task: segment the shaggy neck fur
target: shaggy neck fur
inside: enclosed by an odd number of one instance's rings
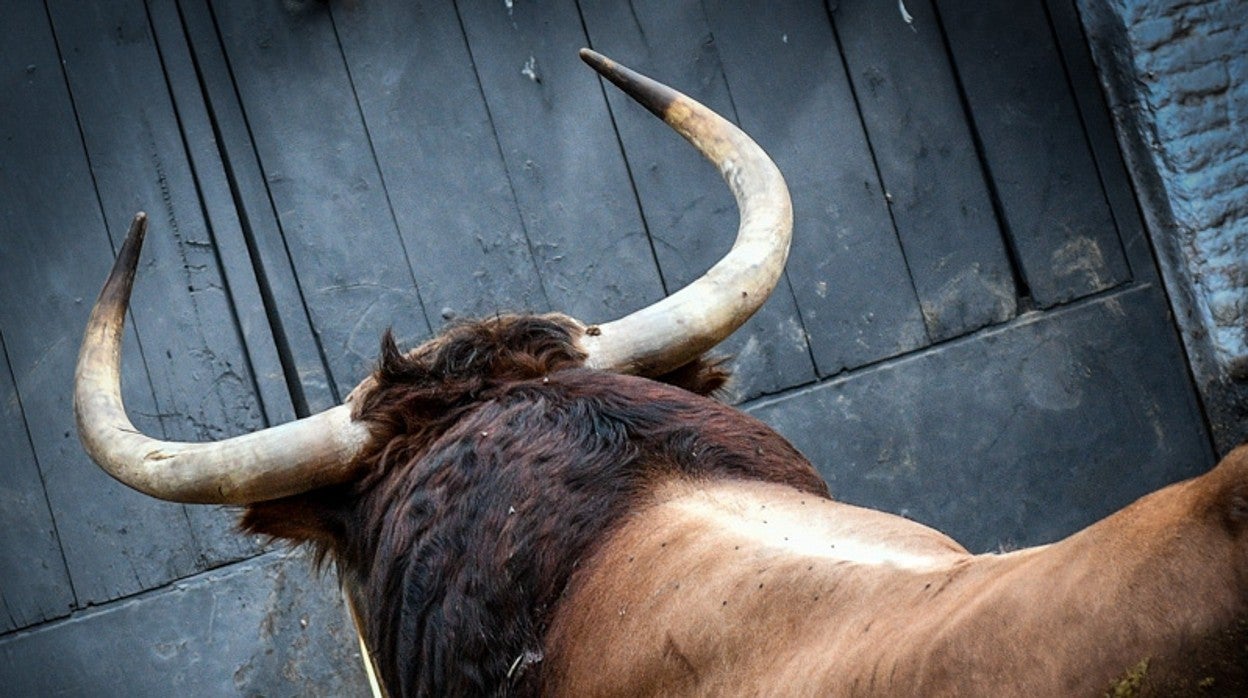
[[[248,531],[312,544],[320,557],[331,556],[358,596],[367,641],[389,692],[394,695],[530,695],[541,689],[546,631],[572,574],[634,507],[660,484],[675,479],[740,479],[776,482],[816,496],[826,496],[826,487],[812,467],[785,441],[758,421],[702,396],[722,386],[728,375],[717,363],[698,361],[656,381],[587,370],[576,342],[581,326],[564,316],[506,316],[459,326],[404,356],[388,335],[383,341],[381,363],[366,391],[356,398],[359,416],[372,424],[377,446],[363,465],[367,475],[358,482],[249,507],[242,524]]]

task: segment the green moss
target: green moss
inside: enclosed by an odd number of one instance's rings
[[[1148,671],[1149,659],[1145,658],[1129,670],[1119,679],[1113,682],[1105,695],[1108,698],[1133,698],[1139,695]]]

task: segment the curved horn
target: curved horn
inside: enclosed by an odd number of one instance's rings
[[[612,322],[588,327],[582,341],[590,366],[632,374],[658,375],[682,366],[716,345],[742,324],[762,305],[781,277],[789,249],[792,224],[791,202],[783,177],[767,154],[737,127],[689,97],[618,64],[587,48],[580,51],[583,60],[678,132],[718,168],[736,198],[740,214],[738,234],[731,250],[703,276],[665,299]]]
[[[313,416],[249,434],[210,443],[182,443],[157,440],[141,434],[127,418],[120,392],[120,358],[123,328],[138,259],[147,224],[146,215],[140,212],[134,219],[125,242],[88,321],[75,375],[75,410],[80,438],[90,457],[116,479],[133,488],[162,499],[191,503],[243,504],[277,498],[352,479],[353,469],[371,434],[363,423],[352,420],[350,407],[344,404]]]

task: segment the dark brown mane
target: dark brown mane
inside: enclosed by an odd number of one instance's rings
[[[552,612],[578,563],[594,553],[594,546],[660,478],[747,478],[782,482],[812,493],[826,495],[825,484],[800,454],[761,423],[719,403],[663,383],[585,369],[576,342],[580,327],[563,316],[505,316],[457,326],[405,356],[387,335],[373,385],[358,398],[359,414],[373,424],[379,446],[362,466],[366,476],[358,482],[249,507],[242,524],[249,531],[313,544],[321,556],[331,555],[369,613],[364,623],[366,637],[390,692],[401,695],[528,694],[540,689],[543,637]],[[716,363],[699,361],[664,378],[705,393],[721,386],[728,374]]]

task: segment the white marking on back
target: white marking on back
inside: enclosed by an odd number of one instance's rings
[[[745,499],[735,492],[723,492],[714,487],[670,503],[698,518],[708,519],[720,530],[777,551],[864,566],[885,566],[916,571],[927,571],[945,567],[968,554],[955,543],[937,531],[900,517],[808,496],[803,498],[793,490],[787,490],[792,496],[777,500],[766,498]]]

